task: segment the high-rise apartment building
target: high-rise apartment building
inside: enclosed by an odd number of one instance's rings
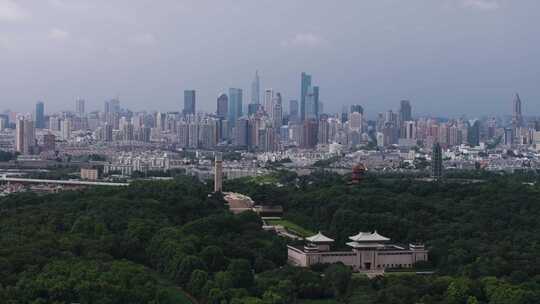
[[[196,91],[194,90],[185,90],[184,93],[184,105],[183,114],[186,115],[192,115],[196,114]]]
[[[30,154],[33,152],[35,145],[35,137],[34,122],[30,119],[23,117],[18,117],[16,123],[16,151],[20,153],[25,155]]]

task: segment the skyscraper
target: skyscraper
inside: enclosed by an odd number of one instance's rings
[[[278,131],[282,124],[283,115],[282,102],[282,100],[281,93],[277,92],[279,93],[276,93],[276,97],[274,99],[273,118],[272,116],[274,128]]]
[[[35,115],[35,127],[39,129],[44,129],[45,127],[44,108],[44,103],[40,101],[39,100],[36,104]]]
[[[186,115],[192,115],[196,114],[196,94],[195,90],[185,90],[184,93],[184,105],[183,114]]]
[[[411,121],[412,119],[412,108],[409,100],[401,100],[400,102],[399,115],[399,119],[401,123],[403,123],[407,121]]]
[[[273,117],[274,99],[274,93],[273,89],[267,89],[265,90],[264,99],[264,110],[271,119]]]
[[[513,111],[512,122],[514,129],[521,127],[522,127],[523,123],[522,110],[522,103],[521,101],[518,93],[516,93],[513,100]]]
[[[468,144],[474,147],[480,145],[480,131],[481,127],[480,125],[480,121],[476,119],[469,121],[468,136]]]
[[[299,107],[298,100],[290,100],[289,103],[289,121],[294,122],[298,122],[299,116]]]
[[[258,71],[256,71],[254,79],[251,86],[251,103],[254,104],[259,104],[260,102],[260,79],[258,73]]]
[[[227,117],[228,109],[228,96],[224,93],[223,93],[218,97],[217,102],[217,109],[216,113],[218,117],[223,119]]]
[[[308,92],[308,91],[311,86],[311,79],[312,81],[311,75],[309,75],[304,72],[302,72],[301,77],[301,89],[300,110],[300,118],[303,122],[306,118],[306,99]]]
[[[307,120],[311,119],[317,121],[318,121],[319,115],[318,109],[319,107],[319,88],[318,86],[314,86],[308,88],[307,94],[305,98],[305,119]]]
[[[75,108],[76,114],[80,117],[84,117],[85,115],[85,100],[83,99],[77,99],[75,103]]]
[[[350,109],[350,113],[359,112],[357,113],[364,114],[364,110],[362,106],[360,105],[351,105]]]
[[[229,121],[233,124],[242,116],[243,100],[243,94],[242,89],[236,88],[230,88],[229,91],[229,107],[228,111]]]
[[[442,149],[439,143],[435,143],[433,146],[432,157],[432,175],[434,179],[438,180],[442,179],[443,169]]]

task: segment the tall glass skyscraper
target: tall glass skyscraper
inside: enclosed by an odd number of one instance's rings
[[[306,97],[308,93],[308,91],[311,86],[311,79],[312,81],[311,75],[309,75],[304,72],[302,72],[301,77],[301,89],[300,110],[300,117],[303,122],[306,118]]]
[[[243,102],[243,94],[242,89],[236,88],[230,88],[229,91],[229,107],[228,112],[229,110],[228,117],[230,123],[234,125],[238,119],[242,116]]]
[[[40,101],[39,100],[36,104],[35,115],[35,124],[36,128],[40,129],[44,129],[45,127],[44,108],[44,103]]]
[[[185,90],[184,93],[184,107],[183,111],[184,115],[191,115],[196,113],[196,94],[195,90]]]

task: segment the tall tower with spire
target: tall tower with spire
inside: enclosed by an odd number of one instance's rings
[[[514,127],[517,128],[522,126],[523,125],[522,108],[522,103],[521,101],[518,93],[516,93],[513,100],[513,111],[512,122]]]

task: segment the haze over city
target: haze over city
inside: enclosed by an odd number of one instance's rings
[[[257,69],[261,78],[261,91],[269,87],[282,93],[284,102],[300,97],[300,72],[308,72],[320,87],[320,98],[327,112],[339,112],[345,105],[362,104],[370,117],[391,108],[397,108],[401,99],[412,100],[416,115],[471,116],[510,114],[513,95],[518,91],[523,101],[525,115],[540,114],[539,67],[540,44],[537,35],[539,2],[534,0],[350,1],[331,2],[323,1],[158,1],[82,1],[76,0],[24,1],[0,0],[0,64],[3,76],[0,85],[0,110],[32,112],[37,100],[45,101],[48,111],[72,110],[76,98],[85,98],[88,110],[102,110],[104,101],[118,96],[125,107],[135,110],[181,111],[183,106],[183,90],[197,89],[197,108],[204,111],[215,111],[216,98],[231,87],[243,88],[246,96],[250,95],[250,84]]]

